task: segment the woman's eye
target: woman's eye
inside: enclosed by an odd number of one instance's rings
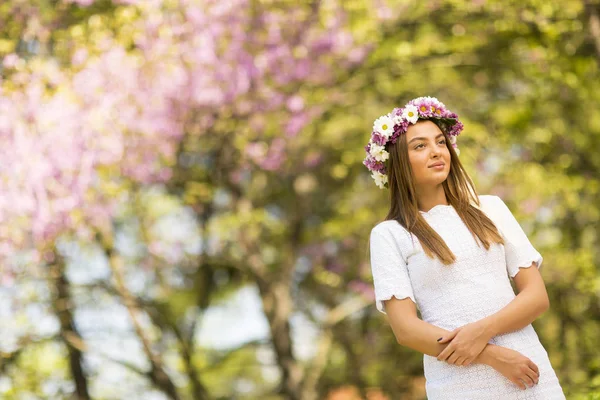
[[[417,145],[414,148],[414,149],[418,149],[422,147],[424,147],[426,146],[422,143]],[[440,144],[445,144],[447,140],[443,139],[438,142]]]

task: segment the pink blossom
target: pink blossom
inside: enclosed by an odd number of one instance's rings
[[[61,69],[52,59],[42,59],[10,75],[12,91],[1,88],[3,95],[0,99],[0,163],[4,179],[0,180],[0,220],[7,229],[0,230],[0,253],[10,254],[11,249],[30,247],[42,249],[63,233],[91,236],[94,230],[109,229],[114,213],[127,200],[105,191],[107,186],[116,187],[129,181],[143,185],[170,180],[179,145],[186,135],[197,136],[196,141],[212,133],[220,118],[248,117],[248,125],[254,136],[241,162],[254,161],[253,167],[273,171],[283,167],[287,155],[288,143],[322,112],[318,105],[309,107],[302,92],[289,89],[327,84],[341,64],[360,62],[366,55],[365,48],[356,45],[344,25],[345,21],[341,4],[333,3],[335,11],[324,29],[319,19],[303,21],[303,7],[290,7],[290,13],[279,13],[267,8],[259,13],[260,24],[254,25],[252,6],[248,0],[217,1],[209,0],[168,2],[160,0],[115,0],[115,3],[139,6],[133,26],[139,34],[135,38],[135,51],[130,51],[108,36],[102,41],[93,58],[85,47],[73,48],[70,65]],[[264,138],[264,129],[274,114],[286,133],[276,137]],[[15,53],[4,58],[4,67],[13,67],[21,60]],[[84,7],[94,4],[94,0],[63,0]],[[317,155],[304,161],[309,165],[316,165],[322,157]],[[292,43],[296,36],[301,42]]]

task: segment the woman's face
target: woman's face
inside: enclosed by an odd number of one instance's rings
[[[410,124],[406,133],[406,137],[409,160],[412,168],[415,186],[419,187],[436,186],[446,180],[450,170],[450,164],[451,156],[446,144],[446,139],[439,127],[431,121],[425,120],[414,124]],[[438,164],[444,164],[440,167],[433,167]]]

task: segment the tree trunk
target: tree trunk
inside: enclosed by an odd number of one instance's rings
[[[258,285],[265,314],[269,324],[272,341],[281,374],[280,392],[286,399],[295,400],[300,400],[301,396],[301,391],[302,371],[293,354],[291,338],[291,331],[289,321],[292,310],[292,301],[288,285],[281,281],[275,282],[269,282],[258,280]]]
[[[593,3],[588,0],[585,2],[585,6],[588,16],[589,31],[595,47],[597,60],[600,62],[600,14],[598,5]]]
[[[53,307],[59,319],[60,325],[60,335],[67,348],[69,356],[69,365],[75,384],[77,400],[91,400],[88,390],[88,385],[87,378],[83,370],[83,351],[85,347],[74,323],[72,308],[73,304],[70,291],[70,284],[65,273],[65,260],[54,249],[53,253],[53,261],[49,266],[54,282],[55,295],[53,303]]]

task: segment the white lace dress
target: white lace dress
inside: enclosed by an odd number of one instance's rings
[[[410,297],[416,304],[424,321],[447,330],[451,330],[494,314],[516,298],[509,279],[515,276],[521,267],[529,267],[534,260],[540,268],[543,259],[530,242],[509,209],[499,197],[490,195],[479,196],[482,209],[498,228],[505,241],[505,245],[493,244],[488,251],[479,246],[464,223],[451,205],[437,205],[427,212],[421,212],[422,216],[447,244],[456,257],[456,262],[448,266],[426,256],[417,238],[411,234],[396,221],[383,221],[372,229],[370,238],[371,254],[371,267],[373,276],[377,309],[385,314],[383,301],[395,297],[399,299]],[[540,376],[538,385],[523,390],[488,365],[474,364],[467,366],[456,366],[424,354],[424,369],[428,400],[457,400],[494,399],[503,400],[518,399],[561,400],[565,397],[547,354],[531,324],[522,329],[494,337],[490,343],[516,350],[532,360],[539,368]]]

